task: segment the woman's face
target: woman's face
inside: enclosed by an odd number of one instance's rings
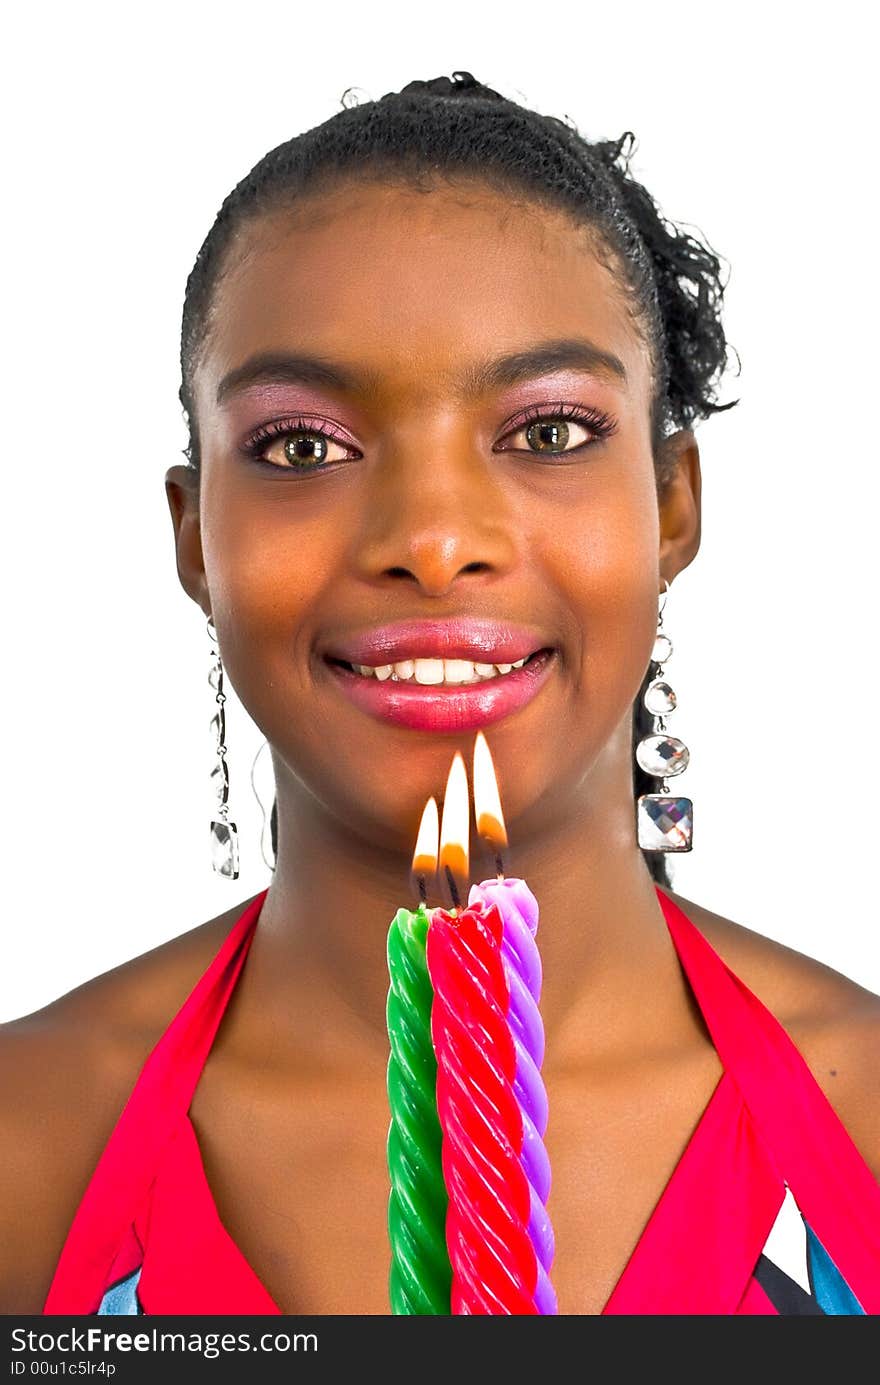
[[[385,849],[411,851],[421,811],[431,793],[441,798],[454,749],[470,764],[476,728],[484,727],[497,770],[508,828],[537,831],[590,795],[591,770],[610,756],[630,760],[629,715],[652,651],[660,582],[660,522],[650,438],[651,362],[616,282],[574,221],[474,183],[422,192],[384,185],[345,186],[303,201],[294,213],[273,214],[244,230],[216,292],[212,322],[193,385],[202,464],[200,496],[184,494],[178,466],[167,473],[182,582],[216,626],[227,678],[274,750],[276,770],[342,825]],[[454,654],[470,620],[510,625],[517,657],[548,647],[553,655],[524,670],[451,689],[361,676],[328,662],[334,656],[385,668],[406,658],[391,645],[360,646],[379,626],[435,621],[420,656]],[[539,362],[523,359],[539,347],[581,342]],[[472,663],[513,662],[513,646],[493,660],[488,652],[471,654]],[[481,678],[461,665],[451,675]],[[499,690],[508,675],[521,687]]]

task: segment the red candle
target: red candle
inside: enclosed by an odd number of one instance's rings
[[[479,901],[463,909],[433,909],[427,936],[427,963],[432,986],[431,1037],[437,1060],[437,1105],[442,1131],[442,1167],[449,1200],[446,1224],[447,1247],[453,1273],[451,1308],[453,1315],[534,1315],[538,1272],[536,1254],[529,1234],[530,1190],[522,1164],[523,1120],[515,1091],[516,1051],[508,1020],[509,992],[501,952],[503,922],[497,906]],[[465,799],[464,844],[467,840],[467,786],[463,762],[457,753],[449,783],[460,777],[456,799],[463,783]],[[460,838],[454,843],[466,872],[467,849]]]

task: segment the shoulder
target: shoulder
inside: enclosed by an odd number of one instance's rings
[[[698,928],[737,977],[763,1002],[789,1034],[874,1175],[880,1180],[880,997],[829,966],[709,910],[680,895],[667,891]]]
[[[147,1056],[208,965],[248,901],[90,980],[38,1010],[0,1026],[0,1165],[4,1172],[0,1194],[0,1241],[7,1250],[0,1273],[0,1313],[39,1313],[77,1205]]]

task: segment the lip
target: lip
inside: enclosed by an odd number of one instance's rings
[[[519,669],[478,684],[442,686],[378,680],[327,662],[325,666],[342,694],[361,710],[374,717],[408,729],[439,732],[458,732],[473,731],[502,719],[530,703],[547,681],[557,662],[556,650],[545,647],[536,658]],[[350,662],[369,663],[367,659],[361,658]]]
[[[338,659],[354,664],[376,667],[416,658],[458,658],[484,663],[514,663],[554,644],[545,632],[535,627],[487,619],[458,617],[442,620],[411,620],[376,627],[340,637],[327,645],[321,652],[325,660]]]

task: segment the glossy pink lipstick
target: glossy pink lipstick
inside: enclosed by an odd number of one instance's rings
[[[326,658],[375,667],[415,658],[464,659],[485,663],[514,663],[544,648],[553,648],[553,642],[544,631],[536,627],[491,619],[462,616],[431,620],[408,620],[358,631],[329,640],[320,652]]]

